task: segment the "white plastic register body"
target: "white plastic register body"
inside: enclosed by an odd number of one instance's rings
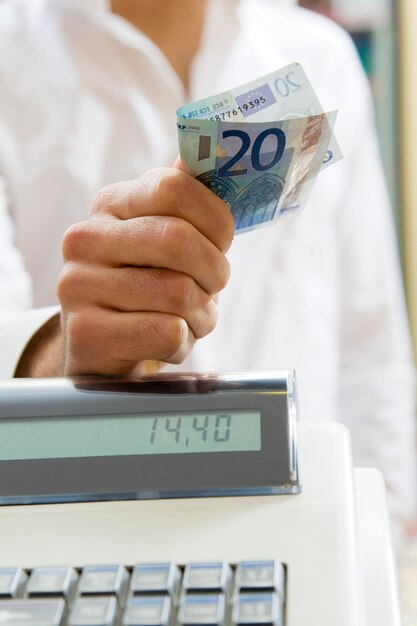
[[[70,565],[77,568],[93,564],[121,564],[131,567],[138,563],[174,562],[178,564],[219,561],[235,564],[243,561],[276,559],[286,565],[285,626],[400,626],[400,620],[394,561],[383,481],[379,473],[371,469],[353,469],[348,431],[339,424],[298,424],[298,446],[301,493],[294,495],[267,495],[139,500],[0,506],[0,568],[17,566],[27,570],[43,566]],[[2,623],[19,624],[4,618]]]

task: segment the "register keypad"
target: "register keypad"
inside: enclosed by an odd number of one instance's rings
[[[120,600],[126,592],[128,584],[129,576],[127,569],[121,566],[88,566],[83,568],[77,592],[81,595],[114,595]]]
[[[28,578],[26,573],[19,568],[0,568],[0,599],[9,598],[14,598],[20,596],[23,592]]]
[[[284,565],[274,560],[244,561],[235,564],[216,562],[179,564],[171,563],[146,563],[129,566],[118,565],[75,567],[39,567],[26,572],[19,568],[0,568],[0,624],[16,626],[284,626],[286,570]]]

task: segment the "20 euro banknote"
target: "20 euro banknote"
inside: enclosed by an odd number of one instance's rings
[[[236,232],[243,232],[273,221],[286,213],[303,207],[317,175],[321,169],[341,158],[341,152],[333,135],[336,112],[324,113],[300,64],[294,64],[235,89],[182,107],[177,111],[177,124],[181,159],[185,170],[203,182],[228,204],[234,217]]]

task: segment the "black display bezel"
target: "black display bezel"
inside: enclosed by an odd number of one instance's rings
[[[32,397],[29,387],[20,399],[19,412],[10,410],[13,405],[12,396],[2,403],[2,392],[0,387],[0,419],[34,419],[41,416],[107,415],[117,413],[144,415],[172,412],[246,410],[256,410],[261,412],[261,451],[159,454],[148,455],[64,458],[0,461],[0,504],[14,504],[125,499],[138,499],[284,493],[297,493],[299,489],[298,477],[292,453],[293,437],[288,411],[288,389],[255,389],[227,385],[202,391],[194,389],[185,393],[180,384],[172,388],[172,380],[164,385],[159,379],[157,385],[140,386],[125,388],[127,383],[113,382],[107,386],[75,385],[63,385],[60,393],[59,385]]]

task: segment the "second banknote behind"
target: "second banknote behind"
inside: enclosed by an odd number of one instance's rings
[[[324,113],[301,65],[295,63],[278,71],[235,89],[182,107],[176,112],[180,154],[184,169],[200,180],[227,203],[233,215],[237,234],[274,221],[288,212],[298,210],[304,206],[319,170],[341,158],[341,153],[333,134],[336,112]]]

